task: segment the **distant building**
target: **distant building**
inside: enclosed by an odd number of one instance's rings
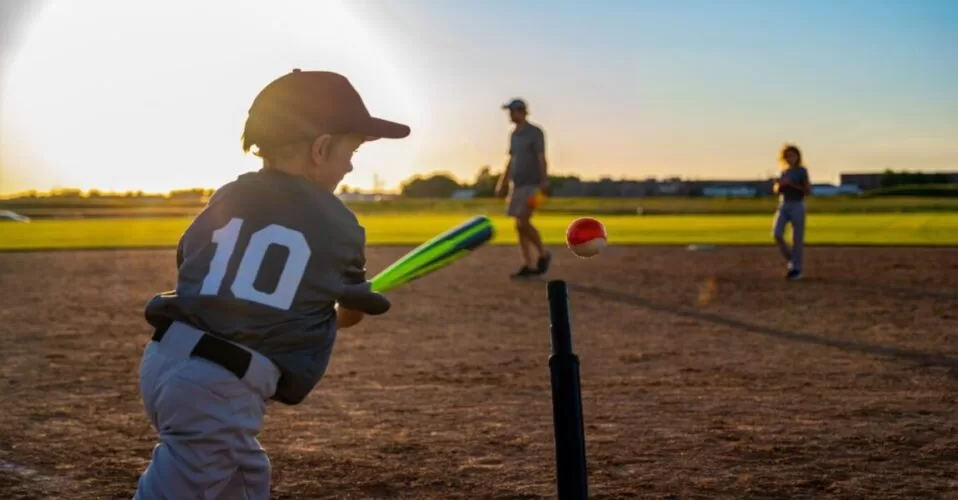
[[[694,180],[687,182],[689,192],[694,195],[713,196],[721,196],[752,197],[773,194],[773,180]]]
[[[840,186],[836,186],[833,184],[812,184],[812,195],[821,198],[829,198],[833,196],[857,196],[862,194],[862,189],[853,184],[845,184]]]
[[[358,201],[367,202],[380,201],[389,197],[380,194],[368,193],[342,193],[337,196],[344,202],[349,201]]]
[[[472,189],[459,189],[452,193],[451,198],[454,199],[471,199],[475,198],[476,190]]]
[[[595,183],[591,182],[585,182],[578,180],[571,180],[565,182],[558,186],[552,189],[553,196],[560,197],[583,197],[590,196],[590,186]]]
[[[843,185],[837,186],[829,184],[813,184],[811,190],[811,195],[817,197],[852,196],[856,196],[862,194],[862,189],[855,185]]]
[[[604,178],[597,181],[566,180],[552,189],[552,195],[556,197],[643,197],[655,194],[656,186],[656,181],[652,179],[642,180],[615,180],[608,178]]]
[[[657,189],[657,194],[669,196],[681,196],[689,194],[689,188],[688,184],[678,179],[668,179],[658,184]]]
[[[857,185],[861,190],[866,191],[881,188],[881,180],[884,174],[883,172],[872,172],[866,173],[861,172],[857,173],[844,173],[840,174],[840,185]],[[949,183],[958,183],[958,172],[924,172],[927,174],[932,174],[943,175],[947,177]]]
[[[744,197],[773,196],[774,179],[726,179],[710,180],[706,179],[688,180],[674,177],[661,180],[651,178],[643,180],[615,180],[607,177],[596,181],[586,181],[575,179],[569,179],[553,187],[552,195],[556,197],[633,197],[668,196]],[[835,195],[854,195],[860,193],[864,188],[853,183],[843,182],[841,186],[833,186],[825,184],[818,185],[824,196]],[[874,174],[876,185],[881,174]]]
[[[708,197],[756,197],[758,192],[756,188],[745,186],[710,186],[702,188],[702,195]]]
[[[880,172],[873,173],[844,173],[840,174],[840,185],[854,185],[864,191],[875,189],[881,187],[881,178],[883,174]]]

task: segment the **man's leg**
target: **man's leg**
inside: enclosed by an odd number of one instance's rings
[[[531,221],[531,214],[527,224],[528,232],[528,236],[531,245],[536,252],[537,259],[536,262],[536,271],[543,274],[549,271],[552,256],[544,247],[540,233]]]
[[[507,212],[510,217],[514,218],[516,231],[518,236],[518,243],[523,259],[523,266],[516,272],[511,275],[513,278],[531,276],[536,274],[536,263],[534,254],[534,246],[529,237],[528,226],[529,209],[527,205],[528,189],[522,186],[517,187],[513,186],[508,203],[508,208]]]
[[[537,258],[545,255],[545,252],[540,233],[532,223],[530,219],[526,219],[527,236],[533,249],[535,250]]]
[[[520,215],[515,220],[515,224],[524,265],[530,269],[535,269],[535,259],[538,255],[534,255],[534,245],[530,237],[529,231],[530,225],[528,219]]]

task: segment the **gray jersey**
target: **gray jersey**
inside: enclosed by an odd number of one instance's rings
[[[255,350],[271,359],[281,370],[282,376],[273,399],[288,404],[300,403],[325,373],[336,336],[335,302],[350,284],[365,282],[365,233],[354,215],[335,195],[313,186],[304,180],[267,169],[243,175],[216,191],[209,204],[195,219],[180,240],[177,252],[178,280],[175,291],[157,295],[147,304],[146,317],[153,326],[160,327],[172,321],[180,321]]]
[[[809,177],[807,169],[801,166],[792,168],[788,168],[781,173],[780,180],[787,180],[790,184],[801,185],[809,182]],[[802,201],[806,195],[802,191],[790,186],[782,186],[779,191],[779,198],[783,201]]]
[[[511,135],[510,150],[510,180],[517,186],[539,185],[543,182],[539,159],[539,155],[545,152],[545,141],[542,129],[528,122],[515,128]]]

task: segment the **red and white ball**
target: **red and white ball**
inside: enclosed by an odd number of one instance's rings
[[[607,245],[607,238],[606,231],[602,223],[595,219],[590,217],[583,217],[575,220],[570,224],[567,230],[567,245],[574,254],[582,258],[590,258],[600,253]]]

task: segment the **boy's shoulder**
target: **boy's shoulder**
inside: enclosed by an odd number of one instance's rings
[[[279,224],[306,233],[307,237],[327,238],[339,234],[351,239],[365,237],[356,215],[337,196],[314,186],[304,180],[282,174],[261,170],[243,174],[214,191],[205,210],[220,213],[220,218],[236,217],[254,219],[261,225]]]

